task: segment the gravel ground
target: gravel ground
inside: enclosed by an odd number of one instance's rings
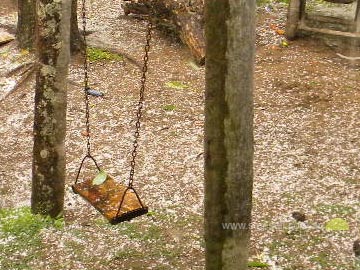
[[[357,270],[352,249],[353,241],[360,237],[359,225],[360,135],[359,128],[360,110],[359,65],[347,63],[321,42],[308,39],[288,42],[281,35],[284,26],[286,6],[281,3],[258,9],[255,105],[255,162],[254,199],[251,250],[251,260],[266,262],[269,269]],[[117,226],[109,226],[99,214],[70,190],[79,163],[86,150],[84,138],[81,134],[84,129],[82,90],[72,83],[68,90],[67,172],[65,228],[61,230],[50,228],[41,231],[41,239],[47,251],[33,257],[31,248],[9,254],[0,252],[0,267],[10,261],[15,265],[26,258],[31,269],[73,269],[104,270],[117,268],[128,269],[204,269],[204,252],[202,236],[203,190],[203,140],[204,68],[195,67],[186,49],[155,31],[152,44],[144,120],[142,128],[138,165],[136,173],[136,185],[143,199],[151,209],[151,214]],[[91,117],[94,154],[102,167],[120,181],[127,179],[140,75],[140,69],[127,60],[93,62],[90,67],[91,84],[105,93],[106,99],[91,99]],[[32,57],[25,52],[20,52],[11,44],[0,48],[0,62],[2,76],[0,83],[0,139],[2,143],[0,147],[0,208],[29,206],[31,188],[32,112],[34,81],[30,80],[15,92],[4,98],[19,77],[4,78],[5,71]],[[90,38],[104,40],[141,63],[146,24],[122,16],[121,1],[92,0],[89,12],[89,30],[95,31]],[[325,231],[325,223],[336,216],[348,222],[350,229],[346,231]],[[81,59],[74,57],[70,70],[69,80],[78,84],[82,81]],[[16,21],[16,14],[7,10],[1,13],[2,20]],[[300,223],[291,217],[294,211],[305,212],[306,220]],[[186,85],[181,89],[173,89],[165,83],[179,81]],[[0,246],[10,240],[0,238]]]

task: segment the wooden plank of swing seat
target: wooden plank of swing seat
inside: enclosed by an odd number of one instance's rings
[[[111,224],[116,224],[136,217],[147,213],[149,209],[145,206],[142,206],[133,190],[127,190],[119,215],[117,215],[120,202],[127,188],[127,187],[115,181],[111,176],[107,175],[107,177],[103,184],[97,185],[92,184],[93,180],[87,180],[73,185],[72,187],[73,191],[81,196],[95,208],[105,217],[106,217]]]

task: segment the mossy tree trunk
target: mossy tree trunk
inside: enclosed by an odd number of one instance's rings
[[[35,103],[34,130],[33,164],[32,181],[32,193],[31,204],[33,212],[54,217],[60,216],[63,210],[64,198],[65,168],[65,149],[64,145],[66,126],[66,81],[68,70],[70,47],[69,43],[70,33],[71,0],[38,0],[36,13],[37,31],[36,30],[38,64],[36,78]]]
[[[17,32],[16,34],[19,45],[20,48],[25,49],[31,49],[33,48],[35,33],[35,16],[36,4],[36,0],[18,0],[18,13]]]
[[[256,2],[252,0],[205,0],[206,68],[205,119],[205,228],[206,270],[229,269],[246,270],[247,266],[252,202],[253,164],[253,82],[255,39],[255,8]],[[231,224],[239,227],[230,227]]]
[[[20,48],[27,49],[33,49],[35,40],[35,18],[36,4],[36,0],[18,0],[18,11],[17,34],[17,38]],[[79,31],[78,25],[77,14],[77,0],[72,0],[71,11],[71,52],[74,53],[81,51],[84,49],[83,39]]]

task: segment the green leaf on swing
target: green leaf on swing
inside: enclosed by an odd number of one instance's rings
[[[167,82],[165,85],[168,87],[175,89],[185,89],[189,87],[183,83],[179,81],[169,81],[171,82]]]
[[[100,185],[104,183],[106,181],[107,177],[107,173],[105,171],[101,170],[100,170],[96,177],[93,179],[92,184],[95,185]]]

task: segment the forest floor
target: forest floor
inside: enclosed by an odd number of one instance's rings
[[[152,41],[144,118],[142,127],[135,186],[150,209],[149,214],[115,226],[108,225],[102,216],[71,191],[78,166],[85,153],[83,91],[78,85],[82,82],[81,56],[73,57],[70,69],[68,96],[66,148],[67,152],[67,174],[64,221],[51,226],[48,221],[40,221],[29,214],[31,187],[32,141],[34,82],[33,76],[17,90],[7,95],[19,78],[19,72],[6,77],[8,71],[33,57],[26,51],[19,51],[14,42],[0,47],[0,162],[0,269],[66,270],[157,269],[204,269],[203,218],[203,143],[204,67],[197,67],[192,61],[187,49],[155,30]],[[342,48],[331,42],[307,38],[285,43],[282,34],[286,15],[286,4],[274,3],[271,8],[258,7],[257,45],[254,101],[255,109],[255,168],[251,249],[252,266],[263,262],[263,269],[302,270],[359,270],[353,251],[353,242],[360,237],[360,154],[360,73],[359,62],[350,63],[335,53],[348,54],[348,48]],[[106,98],[91,98],[91,121],[93,154],[104,169],[120,181],[127,180],[141,69],[125,58],[93,61],[90,66],[90,80],[93,87],[104,92]],[[141,64],[145,34],[145,23],[122,16],[121,1],[93,0],[89,12],[89,30],[94,31],[89,38],[111,44]],[[16,7],[11,0],[2,1],[0,12],[0,24],[16,24]],[[350,226],[339,231],[325,229],[325,224],[333,218],[340,218]],[[296,211],[304,213],[307,220],[298,223],[291,215]]]

